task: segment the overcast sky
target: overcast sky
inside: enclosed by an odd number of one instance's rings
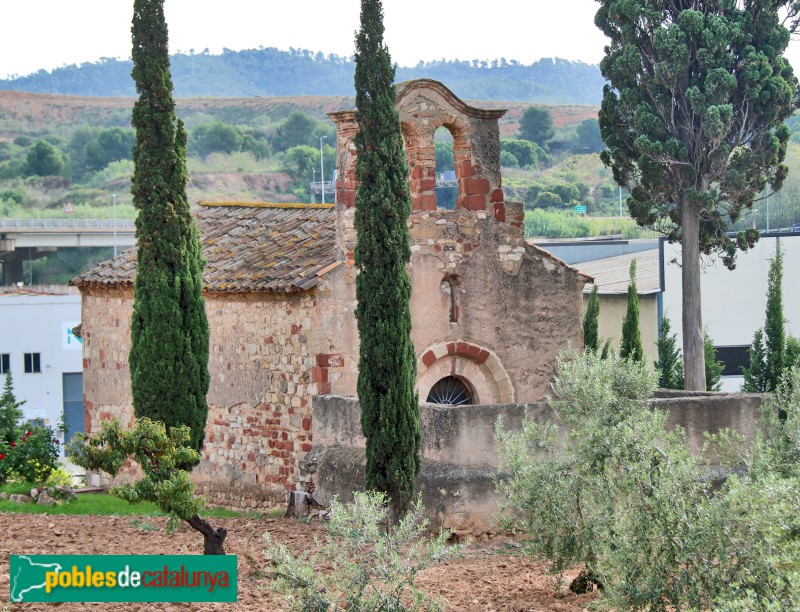
[[[604,38],[592,23],[597,4],[594,0],[457,0],[384,0],[386,41],[394,62],[407,67],[421,60],[448,59],[514,59],[527,64],[546,56],[598,63],[603,54]],[[164,0],[170,38],[170,52],[209,49],[211,53],[260,47],[301,48],[348,56],[354,53],[354,35],[359,19],[359,0]],[[132,0],[2,0],[0,7],[0,78],[110,57],[129,58]]]
[[[546,56],[599,64],[606,40],[592,22],[598,5],[595,0],[384,0],[386,42],[395,63],[408,67],[422,60],[451,59],[516,59],[526,65]],[[354,33],[358,26],[360,0],[164,0],[170,35],[170,52],[221,52],[223,48],[237,50],[260,47],[301,48],[348,56],[354,52]],[[129,58],[132,0],[0,0],[0,78],[104,58]],[[788,55],[798,73],[800,66],[800,43],[794,42]]]

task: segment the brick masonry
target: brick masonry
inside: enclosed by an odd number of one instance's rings
[[[587,277],[524,240],[522,204],[504,201],[500,177],[498,120],[504,111],[469,108],[438,82],[424,80],[398,86],[398,104],[408,155],[413,208],[409,223],[411,236],[412,336],[417,356],[417,390],[422,402],[439,379],[453,375],[468,384],[475,402],[490,404],[539,401],[545,397],[560,352],[570,345],[581,346],[582,291]],[[359,339],[356,322],[354,247],[355,150],[352,139],[358,129],[353,111],[330,114],[337,126],[338,181],[334,256],[342,264],[323,275],[315,288],[299,293],[206,293],[206,306],[211,332],[209,410],[205,447],[193,477],[210,502],[230,507],[269,507],[284,503],[288,491],[309,483],[300,479],[300,464],[314,447],[312,398],[329,394],[356,396]],[[96,430],[102,420],[118,417],[129,424],[131,409],[128,357],[133,289],[83,287],[84,383],[87,430]],[[455,211],[435,209],[433,131],[442,124],[453,133],[459,193]]]
[[[200,465],[193,471],[193,478],[211,503],[234,507],[268,506],[283,503],[287,491],[297,486],[297,462],[312,446],[310,397],[330,390],[326,372],[344,362],[341,355],[312,353],[313,333],[309,336],[316,311],[315,294],[274,297],[270,294],[206,295],[206,308],[211,332],[209,368],[211,381],[208,397],[209,412],[205,444]],[[127,424],[132,418],[128,356],[130,348],[129,333],[133,296],[131,289],[84,289],[82,319],[93,323],[84,327],[84,383],[86,431],[97,431],[101,421],[117,417]]]

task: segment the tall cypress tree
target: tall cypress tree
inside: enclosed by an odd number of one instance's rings
[[[361,409],[361,426],[366,439],[366,463],[365,486],[369,489],[386,492],[396,511],[401,512],[414,493],[414,480],[420,469],[421,438],[418,399],[415,389],[416,369],[414,348],[410,337],[411,325],[410,307],[411,283],[405,267],[411,256],[407,219],[410,215],[411,203],[399,116],[395,105],[394,68],[383,40],[382,6],[380,0],[361,0],[361,27],[356,36],[355,73],[357,133],[355,143],[357,156],[356,175],[358,183],[355,202],[355,227],[357,231],[355,262],[359,272],[356,282],[356,315],[360,337],[360,356],[357,388]]]
[[[598,288],[595,284],[590,295],[587,305],[587,309],[583,321],[584,343],[585,350],[597,353],[599,349],[599,303]]]
[[[783,373],[786,349],[785,319],[783,314],[782,291],[783,263],[783,254],[779,240],[776,239],[775,254],[771,259],[768,275],[768,282],[766,312],[764,332],[766,348],[766,381],[768,390],[777,390]]]
[[[764,328],[757,330],[749,352],[750,360],[750,368],[742,368],[745,380],[743,390],[749,392],[761,392],[774,391],[778,388],[784,369],[793,365],[794,355],[787,353],[788,348],[783,311],[782,297],[783,253],[779,241],[776,241],[776,253],[770,260],[770,268],[768,274],[767,303]]]
[[[622,334],[620,349],[620,356],[626,358],[636,361],[642,361],[643,357],[643,350],[639,325],[639,311],[638,296],[636,284],[636,260],[632,259],[630,267],[630,280],[628,290],[628,301],[626,314],[623,321]]]
[[[137,134],[133,151],[134,171],[132,182],[133,203],[136,208],[137,267],[129,362],[135,415],[163,422],[169,427],[187,425],[191,428],[191,446],[198,450],[202,447],[207,416],[209,334],[202,293],[202,271],[204,264],[200,249],[199,232],[191,214],[187,198],[186,132],[181,121],[176,121],[168,54],[168,35],[162,0],[135,0],[132,27],[133,76],[139,97],[133,108],[132,122]]]
[[[658,355],[658,360],[655,366],[659,373],[659,388],[668,389],[683,389],[684,383],[682,362],[680,351],[677,346],[676,334],[671,334],[671,324],[669,319],[665,314],[661,319],[659,326],[659,335],[657,343]]]

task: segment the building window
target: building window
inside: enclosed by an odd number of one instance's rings
[[[24,373],[41,373],[40,357],[40,353],[24,353]]]
[[[0,354],[0,374],[5,374],[10,372],[10,355],[6,353],[2,353],[4,354]]]

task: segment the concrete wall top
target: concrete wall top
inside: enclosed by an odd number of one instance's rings
[[[420,409],[423,444],[422,459],[467,468],[497,469],[499,450],[495,435],[496,422],[502,417],[506,430],[519,430],[526,415],[541,424],[553,418],[554,414],[547,402],[528,404],[513,404],[454,406],[421,404]],[[654,398],[651,406],[669,412],[668,427],[683,427],[690,452],[697,455],[702,451],[706,432],[712,433],[728,428],[738,431],[747,441],[752,440],[756,430],[762,396],[755,394],[718,394]],[[363,449],[366,442],[361,434],[359,402],[356,398],[328,395],[314,398],[313,438],[315,446],[356,448]]]

